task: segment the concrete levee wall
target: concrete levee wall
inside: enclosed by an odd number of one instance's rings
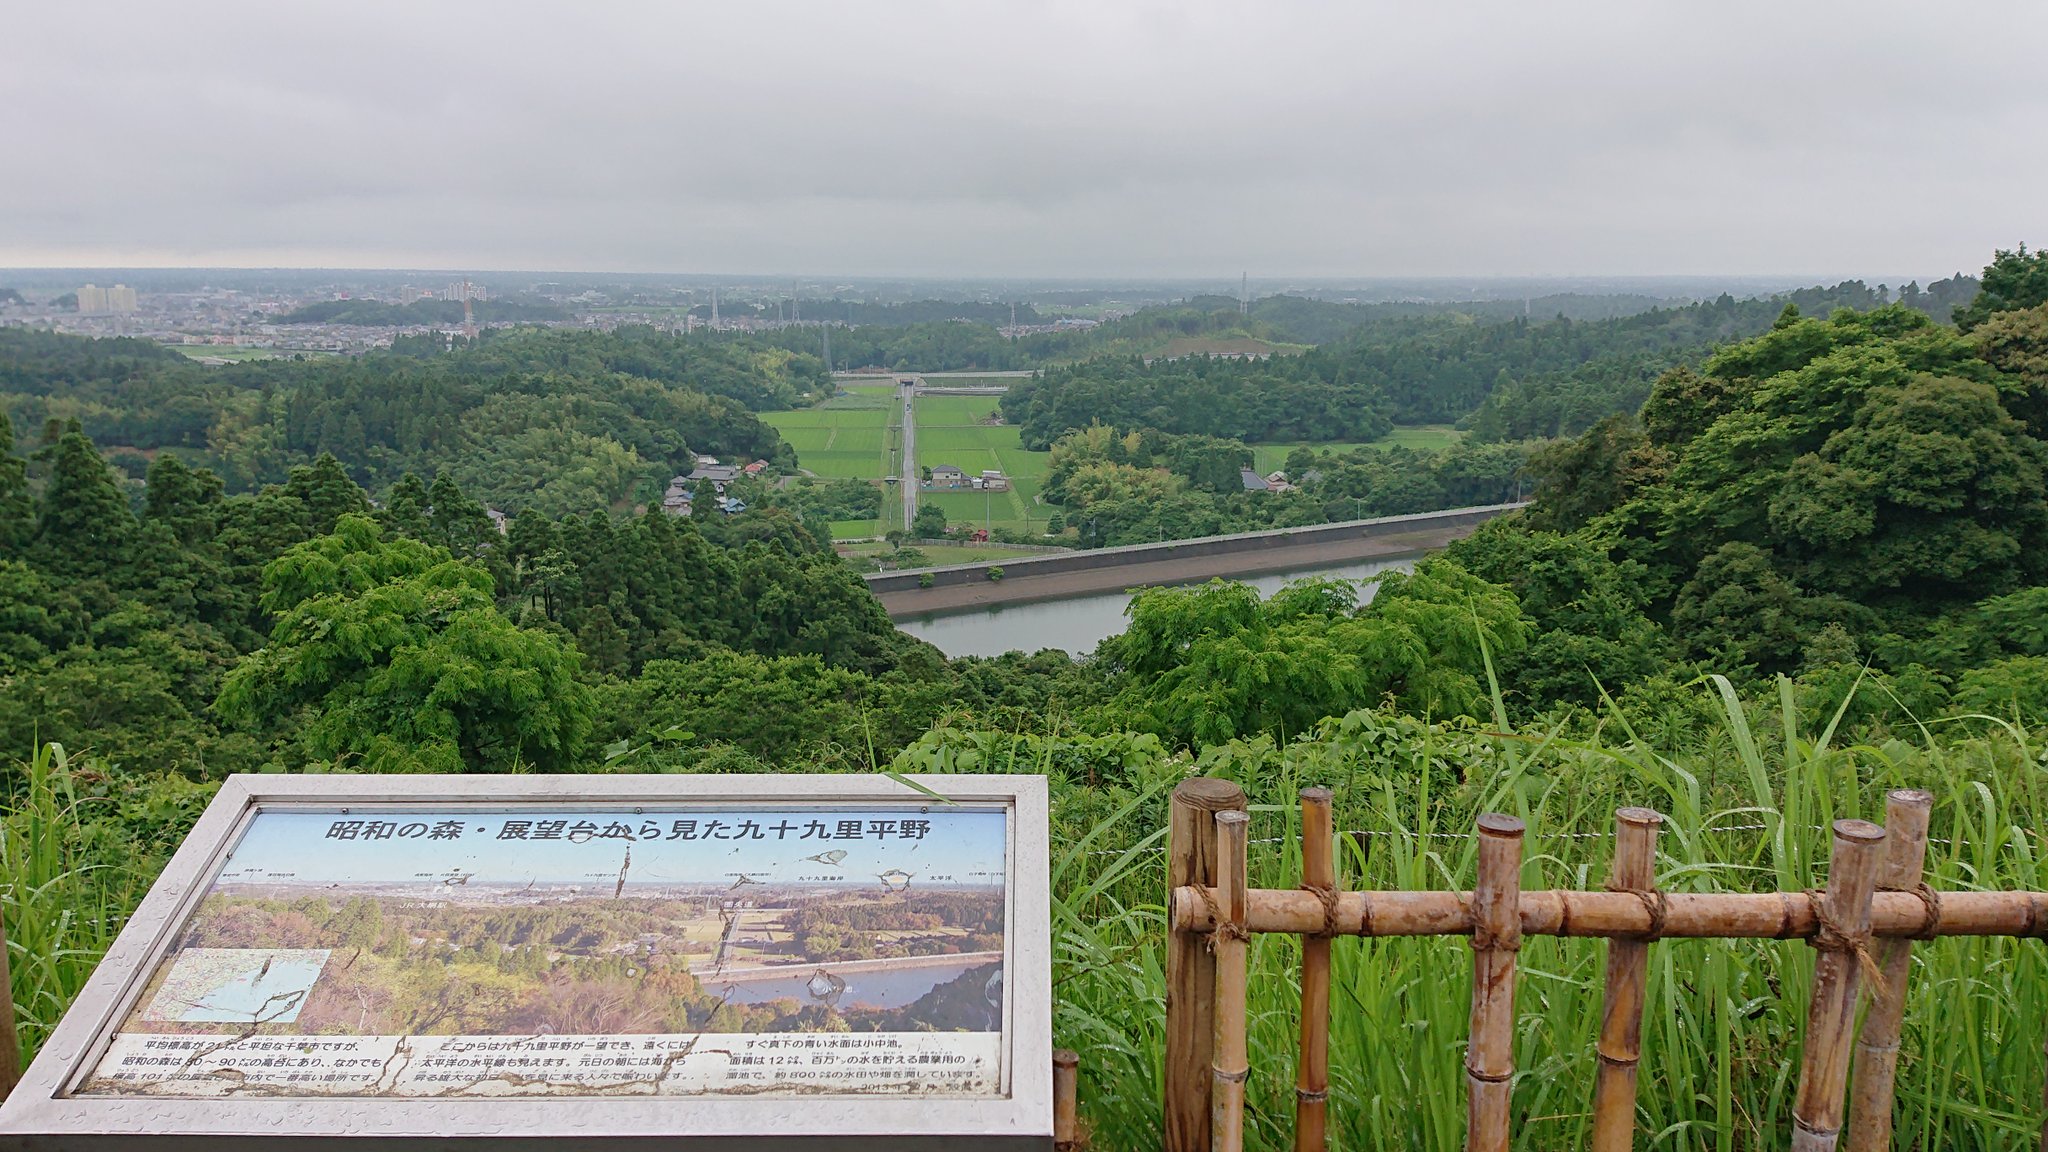
[[[1058,555],[944,567],[915,572],[869,574],[864,579],[877,595],[967,584],[986,584],[990,567],[1001,567],[1004,585],[1039,577],[1101,570],[1166,561],[1189,561],[1207,557],[1229,557],[1269,550],[1293,549],[1451,529],[1470,528],[1494,517],[1523,508],[1526,504],[1505,504],[1185,540],[1071,552]]]

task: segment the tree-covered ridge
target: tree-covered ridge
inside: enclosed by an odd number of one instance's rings
[[[1253,311],[1250,323],[1267,332],[1278,326],[1260,316],[1284,317],[1307,332],[1331,337],[1330,309],[1353,309],[1361,319],[1344,334],[1296,356],[1167,358],[1098,357],[1065,367],[1052,367],[1012,389],[1003,406],[1009,420],[1022,426],[1027,444],[1049,444],[1068,431],[1099,423],[1125,430],[1140,427],[1251,440],[1370,440],[1388,425],[1465,421],[1480,440],[1513,440],[1577,433],[1606,415],[1638,407],[1658,373],[1677,364],[1697,364],[1715,345],[1765,331],[1788,301],[1810,310],[1877,307],[1883,296],[1858,280],[1762,300],[1721,298],[1677,308],[1649,308],[1609,319],[1582,321],[1562,315],[1542,322],[1470,305],[1452,307],[1344,306],[1278,298]],[[1157,314],[1156,321],[1226,317],[1229,323],[1243,322],[1236,314],[1192,309]]]
[[[1968,335],[1900,305],[1813,319],[1789,308],[1768,333],[1718,351],[1697,371],[1676,368],[1660,377],[1638,417],[1609,417],[1580,439],[1545,451],[1530,465],[1540,484],[1532,526],[1568,532],[1572,544],[1626,569],[1646,617],[1668,628],[1674,655],[1765,675],[1866,658],[1920,704],[1938,707],[1948,692],[1997,709],[2001,691],[2029,707],[2042,702],[2048,669],[2018,606],[2039,597],[2048,567],[2048,303],[1986,312]],[[1487,573],[1505,581],[1527,558],[1496,542]]]
[[[1177,360],[1099,359],[1069,368],[1049,369],[1012,387],[1000,402],[1006,421],[1019,425],[1026,448],[1045,448],[1069,432],[1099,424],[1122,430],[1149,428],[1172,434],[1199,434],[1247,441],[1298,440],[1374,440],[1390,429],[1377,389],[1328,372],[1328,359],[1313,353],[1300,356],[1241,359],[1203,356]]]
[[[330,453],[359,481],[381,492],[407,472],[449,471],[468,491],[499,509],[560,513],[618,506],[653,495],[696,454],[787,460],[787,447],[752,412],[788,406],[828,386],[818,362],[770,349],[706,345],[646,329],[610,334],[530,329],[490,333],[479,343],[444,352],[438,342],[405,344],[392,352],[345,360],[271,361],[207,368],[137,341],[94,341],[8,329],[0,332],[0,406],[25,430],[73,420],[136,478],[163,449],[217,473],[232,493],[284,481],[293,468]]]

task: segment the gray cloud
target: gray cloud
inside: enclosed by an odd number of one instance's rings
[[[1991,248],[2044,237],[2048,87],[2016,52],[2048,34],[2048,5],[2008,4],[1233,4],[1171,3],[614,4],[456,3],[39,5],[10,12],[0,44],[0,264],[286,264],[967,275],[1290,275],[1770,273],[1931,274],[1981,265]]]

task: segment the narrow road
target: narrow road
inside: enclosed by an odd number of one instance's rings
[[[909,532],[917,511],[917,497],[920,475],[916,462],[915,444],[914,403],[919,384],[919,377],[906,377],[900,383],[899,390],[902,403],[900,484],[903,506],[903,522],[905,533]]]
[[[722,969],[726,964],[737,941],[741,926],[747,915],[746,910],[740,909],[732,912],[714,956],[713,969]]]

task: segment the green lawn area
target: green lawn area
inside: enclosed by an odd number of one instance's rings
[[[883,535],[884,530],[882,519],[838,521],[830,522],[830,532],[834,540],[863,538]]]
[[[1323,452],[1345,453],[1362,447],[1381,448],[1402,447],[1433,451],[1442,450],[1464,439],[1465,433],[1448,424],[1414,426],[1397,426],[1388,435],[1371,442],[1296,442],[1253,445],[1255,459],[1254,466],[1263,475],[1281,468],[1286,456],[1296,448],[1307,447]]]

